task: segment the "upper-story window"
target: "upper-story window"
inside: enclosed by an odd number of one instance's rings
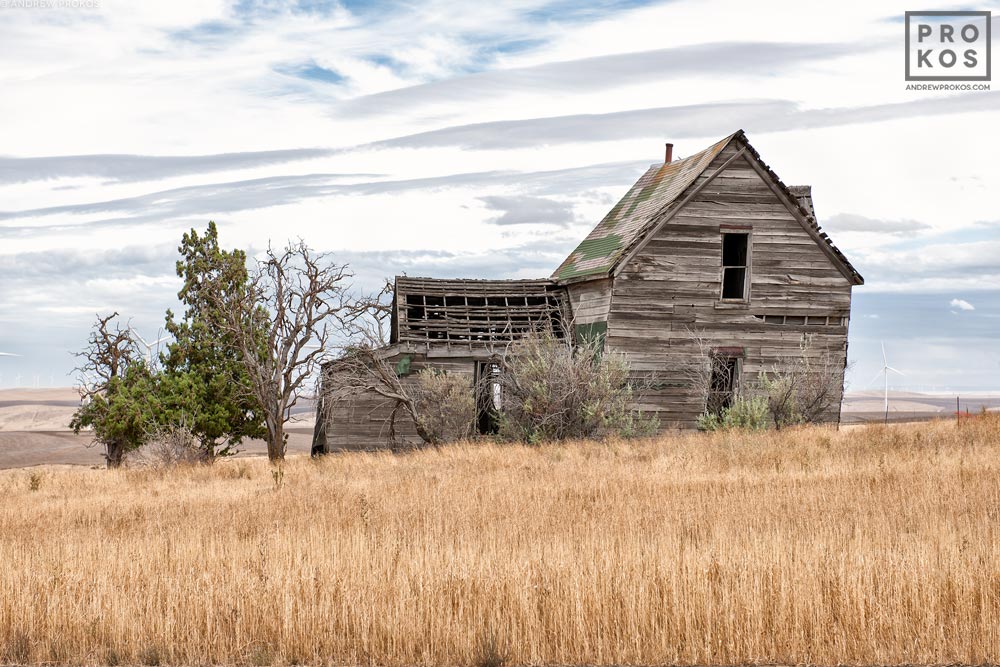
[[[722,233],[722,292],[721,299],[726,300],[737,300],[746,301],[749,297],[750,252],[749,233]]]

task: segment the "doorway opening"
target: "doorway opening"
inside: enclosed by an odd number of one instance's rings
[[[714,354],[712,358],[712,366],[706,410],[711,414],[721,415],[724,410],[732,405],[737,390],[740,373],[741,361],[739,357]]]
[[[496,435],[499,431],[501,402],[502,398],[501,367],[499,360],[477,361],[475,382],[477,411],[476,430],[480,435]]]

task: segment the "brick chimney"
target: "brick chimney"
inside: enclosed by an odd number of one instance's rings
[[[672,158],[673,144],[671,143],[665,143],[665,163],[669,163],[672,162]]]

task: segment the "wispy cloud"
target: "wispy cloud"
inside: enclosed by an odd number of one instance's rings
[[[963,311],[974,311],[975,307],[967,301],[962,299],[955,298],[950,301],[949,305],[953,308]]]
[[[0,349],[24,354],[22,372],[39,372],[29,364],[70,367],[96,309],[119,308],[140,327],[156,329],[179,286],[173,271],[179,231],[217,219],[228,246],[255,248],[296,235],[352,264],[366,285],[397,272],[445,277],[536,277],[548,275],[671,140],[682,156],[742,127],[786,183],[813,183],[819,217],[868,280],[856,293],[852,334],[932,331],[940,350],[949,345],[988,355],[1000,300],[988,287],[1000,283],[995,227],[974,222],[993,218],[997,139],[989,123],[1000,103],[998,93],[907,92],[901,80],[899,32],[875,2],[816,18],[803,3],[786,3],[779,26],[766,12],[735,2],[517,0],[512,2],[304,0],[115,3],[90,12],[64,8],[3,12],[0,78],[0,190]],[[879,347],[851,343],[852,361]],[[974,383],[996,383],[994,365]],[[939,372],[960,367],[942,353]],[[954,298],[975,306],[974,313],[948,304]],[[946,306],[965,316],[939,316]]]
[[[119,182],[153,181],[176,176],[255,168],[317,159],[333,155],[335,151],[323,147],[204,155],[169,156],[112,154],[39,157],[0,157],[0,183],[24,183],[32,181],[77,177],[93,177]]]
[[[390,249],[378,251],[340,251],[336,254],[338,261],[347,261],[354,271],[359,285],[366,287],[377,286],[383,278],[399,274],[444,278],[459,278],[473,276],[480,278],[500,279],[507,278],[536,278],[549,275],[575,243],[557,244],[546,247],[533,244],[503,249],[472,249],[461,253],[427,249]]]
[[[954,242],[945,235],[940,235],[932,240],[901,248],[892,245],[868,249],[862,248],[851,251],[852,259],[866,277],[865,291],[925,293],[950,291],[956,289],[981,291],[991,289],[1000,283],[1000,266],[995,259],[1000,253],[1000,241]]]
[[[275,71],[290,76],[310,81],[314,81],[327,84],[340,84],[346,81],[347,77],[333,69],[321,66],[312,61],[311,62],[288,65],[283,65],[275,67]]]
[[[59,216],[82,216],[114,213],[118,217],[78,222],[0,227],[11,232],[29,233],[34,230],[60,228],[70,225],[85,224],[89,227],[126,225],[187,217],[204,217],[291,204],[309,199],[342,195],[363,195],[370,196],[411,191],[425,191],[471,186],[506,185],[515,180],[521,189],[539,194],[563,194],[569,189],[576,191],[616,182],[627,182],[640,172],[645,163],[630,162],[590,165],[576,168],[530,172],[495,171],[459,173],[436,177],[409,179],[395,179],[341,183],[348,174],[312,174],[296,176],[283,176],[190,186],[152,192],[138,196],[95,202],[0,212],[0,221]],[[554,202],[536,197],[533,201],[544,206],[542,213],[552,214],[561,222],[569,222],[565,207]],[[516,208],[510,220],[529,215],[528,200],[502,199],[492,202]]]
[[[470,150],[508,149],[589,141],[608,141],[657,137],[682,138],[724,136],[739,128],[734,123],[751,132],[779,132],[936,115],[961,114],[995,109],[1000,102],[1000,91],[877,105],[820,109],[804,109],[797,103],[781,99],[724,102],[630,110],[599,114],[587,114],[499,121],[454,126],[373,142],[371,148],[422,148],[452,146]]]
[[[541,197],[523,196],[486,196],[479,199],[491,209],[502,213],[499,217],[492,220],[492,224],[503,225],[518,225],[531,224],[564,226],[574,220],[573,208],[571,204]]]
[[[722,79],[747,75],[773,75],[805,63],[852,55],[874,48],[875,44],[818,44],[775,42],[730,42],[700,44],[646,51],[616,54],[455,77],[359,97],[337,105],[335,112],[338,116],[366,116],[393,113],[401,107],[413,108],[428,104],[455,103],[470,100],[523,93],[583,92],[605,90],[651,81],[710,74]]]
[[[906,236],[912,233],[931,229],[931,225],[913,220],[879,220],[856,214],[840,213],[825,219],[824,225],[833,233],[844,231],[860,232],[876,234],[890,234],[898,236]]]

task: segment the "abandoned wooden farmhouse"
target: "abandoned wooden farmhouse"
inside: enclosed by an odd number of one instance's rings
[[[809,334],[815,353],[835,356],[841,376],[838,395],[824,420],[839,421],[852,288],[863,283],[863,278],[817,224],[809,186],[785,186],[740,131],[695,154],[673,161],[668,143],[665,163],[652,165],[549,278],[530,280],[452,280],[397,276],[391,314],[391,342],[381,353],[402,378],[428,366],[466,375],[477,387],[501,362],[496,349],[542,325],[562,336],[602,336],[605,350],[625,352],[635,373],[655,373],[660,381],[637,399],[635,408],[658,415],[662,428],[693,427],[706,408],[707,387],[695,387],[680,371],[686,359],[707,345],[723,359],[724,377],[712,379],[712,385],[730,387],[799,355],[803,334]],[[326,450],[390,446],[388,422],[394,402],[372,393],[339,400],[327,407],[316,431],[313,447]],[[420,442],[411,424],[399,418],[392,434],[399,442]]]

